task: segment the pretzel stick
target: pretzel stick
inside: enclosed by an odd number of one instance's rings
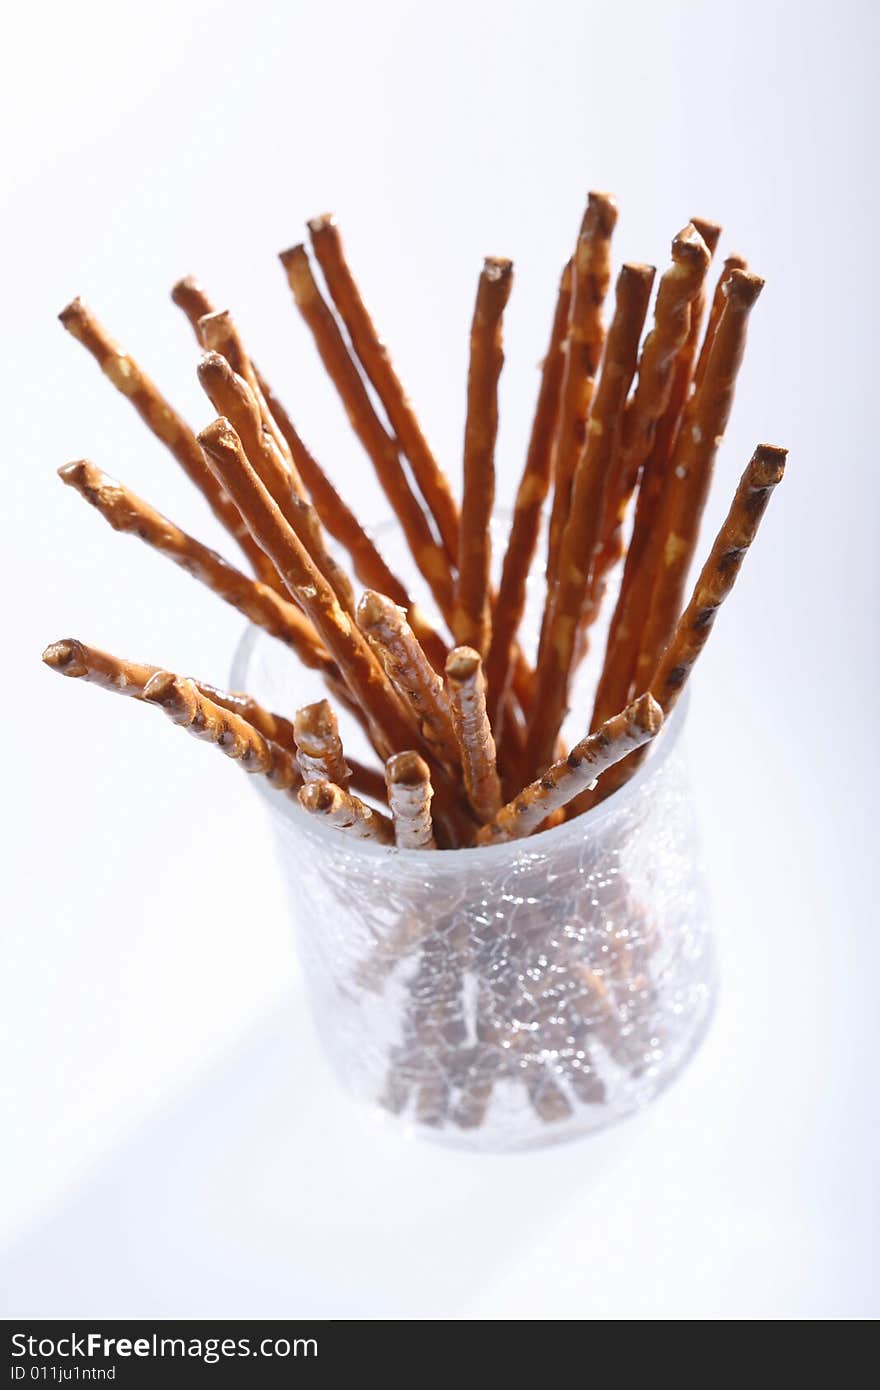
[[[203,430],[198,437],[210,465],[246,519],[254,539],[271,558],[289,593],[302,607],[343,674],[346,684],[369,720],[380,757],[412,745],[413,726],[361,634],[340,605],[332,589],[313,562],[248,461],[236,432],[223,416]]]
[[[118,391],[129,400],[155,437],[167,447],[188,477],[205,498],[215,516],[239,545],[261,579],[271,581],[271,567],[253,542],[237,511],[206,467],[195,436],[183,419],[177,414],[136,362],[116,344],[85,304],[77,297],[60,312],[59,319],[67,331],[86,348]]]
[[[254,362],[250,361],[263,398],[286,443],[288,453],[323,526],[349,553],[356,576],[364,585],[385,594],[406,610],[408,620],[436,670],[443,670],[448,649],[446,644],[388,566],[374,542],[339,494],[298,433],[288,412]],[[184,311],[200,344],[201,338],[200,320],[215,309],[200,283],[191,276],[178,281],[172,291],[172,298]]]
[[[661,541],[659,520],[671,465],[671,457],[691,386],[705,306],[705,281],[703,288],[692,303],[688,338],[676,362],[668,405],[656,428],[653,445],[645,461],[639,485],[634,519],[619,593],[608,635],[604,660],[595,698],[591,728],[595,728],[628,700],[633,687],[639,640],[647,619]],[[721,230],[713,225],[700,222],[709,237],[707,245],[713,250]]]
[[[318,780],[308,783],[300,789],[299,802],[305,810],[333,827],[349,833],[355,838],[381,844],[394,844],[394,833],[391,821],[385,816],[367,805],[356,797],[330,782]]]
[[[732,270],[724,286],[726,301],[717,324],[700,384],[677,439],[665,492],[661,528],[662,545],[647,624],[641,636],[635,676],[636,687],[649,682],[681,610],[683,596],[715,460],[732,407],[736,379],[744,351],[749,314],[764,284],[759,277],[741,270]]]
[[[646,743],[656,735],[663,723],[663,711],[651,694],[646,694],[574,746],[567,758],[558,761],[498,812],[494,819],[479,832],[476,842],[481,845],[501,843],[527,836],[537,829],[551,812],[564,806],[628,753]]]
[[[332,586],[343,608],[350,613],[354,613],[354,595],[351,583],[343,569],[328,552],[317,512],[306,497],[300,481],[291,474],[273,436],[264,427],[260,403],[245,379],[235,373],[226,358],[216,351],[204,353],[198,367],[199,380],[217,413],[229,418],[255,471],[318,568]]]
[[[390,758],[386,765],[386,781],[388,801],[392,814],[395,842],[399,849],[434,850],[436,846],[431,818],[431,801],[433,793],[428,765],[416,752],[406,751]]]
[[[218,352],[228,363],[236,375],[245,381],[257,404],[262,423],[285,461],[291,476],[290,480],[294,491],[300,497],[307,497],[301,479],[289,453],[287,444],[262,394],[257,374],[231,313],[227,310],[213,310],[200,319],[197,332],[206,349]]]
[[[615,308],[589,422],[586,445],[577,466],[573,482],[570,513],[560,545],[557,584],[548,598],[544,624],[546,635],[539,661],[527,743],[527,765],[533,775],[550,762],[566,706],[579,620],[587,596],[589,577],[599,539],[605,488],[618,444],[626,399],[635,369],[640,337],[655,271],[650,266],[625,264],[618,277]]]
[[[773,490],[783,477],[787,451],[773,446],[758,445],[740,481],[729,512],[697,581],[691,600],[680,618],[672,638],[652,679],[651,690],[667,716],[675,705],[693,667],[709,636],[718,610],[732,589],[747,551],[754,539]]]
[[[362,596],[357,609],[357,622],[388,678],[415,719],[424,741],[440,761],[453,768],[458,765],[458,751],[452,727],[449,702],[441,679],[431,665],[408,624],[402,610],[381,594],[369,590]]]
[[[246,772],[264,775],[276,789],[294,794],[302,782],[294,758],[283,749],[266,739],[240,716],[219,706],[200,692],[194,681],[161,670],[148,681],[143,692],[144,701],[161,707],[172,722],[185,729],[197,738],[215,745],[227,756],[239,762]]]
[[[57,472],[63,482],[72,487],[105,518],[115,531],[134,535],[171,560],[258,626],[293,649],[306,666],[338,679],[340,670],[318,638],[313,626],[294,604],[281,597],[271,588],[235,569],[216,553],[190,536],[124,486],[85,459],[64,466]]]
[[[569,509],[574,472],[585,442],[587,421],[605,337],[602,309],[610,284],[611,272],[610,245],[618,214],[616,200],[609,194],[591,192],[582,222],[573,262],[571,306],[566,341],[561,403],[554,447],[554,493],[548,536],[547,578],[550,588],[556,580],[561,542]]]
[[[504,360],[502,345],[502,316],[512,288],[512,262],[497,258],[487,258],[480,276],[471,328],[464,449],[463,492],[459,548],[459,576],[452,627],[457,643],[474,646],[482,655],[487,654],[491,635],[491,614],[489,588],[491,557],[491,519],[495,490],[494,454],[498,425],[498,383]]]
[[[160,667],[127,661],[73,639],[63,639],[48,646],[42,656],[44,663],[64,676],[83,679],[103,689],[140,700],[150,679],[161,671]],[[195,680],[198,690],[215,704],[238,715],[255,728],[263,737],[292,754],[296,752],[293,724],[282,716],[267,710],[248,694],[224,691],[206,682]],[[384,777],[380,772],[352,759],[349,763],[352,785],[357,791],[381,800],[384,796]]]
[[[704,338],[694,370],[693,379],[693,388],[695,392],[704,377],[709,354],[726,301],[725,287],[734,270],[748,270],[748,263],[742,255],[733,254],[726,257],[713,296]]]
[[[460,752],[460,758],[468,801],[478,821],[483,824],[497,815],[502,803],[501,788],[496,765],[496,748],[486,710],[485,682],[479,653],[473,648],[459,646],[450,653],[446,666],[446,676],[454,730]]]
[[[294,724],[297,761],[304,783],[325,780],[334,783],[344,790],[348,788],[351,774],[344,755],[335,714],[326,699],[302,707],[296,712]]]
[[[563,347],[570,308],[572,269],[569,261],[561,277],[549,346],[543,364],[538,397],[524,470],[518,489],[498,593],[493,610],[493,630],[485,668],[489,720],[492,728],[497,730],[499,712],[511,675],[511,648],[519,628],[525,605],[526,585],[534,557],[540,526],[541,513],[549,488],[553,438],[560,405],[560,390],[565,362]]]
[[[608,527],[615,536],[621,532],[627,505],[642,467],[652,448],[658,424],[670,402],[675,364],[688,340],[693,302],[701,292],[710,261],[709,248],[690,222],[674,239],[672,245],[672,265],[661,277],[656,300],[653,325],[643,345],[639,361],[637,386],[625,414],[620,449],[609,480],[604,510],[603,539]],[[587,610],[588,620],[596,616],[600,595],[598,585],[594,584]],[[607,567],[606,554],[601,550],[596,563],[604,572]]]
[[[280,257],[298,308],[311,332],[325,367],[344,404],[351,425],[372,462],[378,479],[400,523],[417,567],[427,582],[444,618],[448,619],[453,607],[454,591],[444,552],[435,540],[429,524],[408,482],[400,460],[397,447],[376,414],[360,374],[331,312],[322,297],[312,274],[304,246],[299,245],[281,253]]]
[[[413,475],[443,543],[448,561],[457,563],[459,537],[459,511],[448,480],[432,451],[387,349],[374,324],[346,258],[335,217],[331,214],[312,219],[308,224],[313,250],[336,308],[346,328],[353,348],[384,409],[401,449],[409,461]]]

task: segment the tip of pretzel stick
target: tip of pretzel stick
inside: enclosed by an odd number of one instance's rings
[[[714,255],[723,230],[720,224],[698,217],[691,217],[690,222],[700,235],[708,248],[710,255]]]
[[[604,238],[610,237],[614,230],[618,216],[618,204],[615,196],[609,193],[593,190],[588,193],[588,200],[581,227],[581,235]]]
[[[298,304],[316,299],[319,294],[312,272],[305,246],[300,243],[279,253],[279,258],[286,273],[290,287]]]
[[[197,438],[202,448],[209,453],[217,452],[224,456],[231,450],[237,450],[240,442],[238,436],[231,423],[225,416],[219,416],[198,433]]]
[[[225,380],[230,376],[232,369],[226,358],[219,352],[212,348],[202,353],[197,366],[197,373],[199,380],[202,385],[221,377]]]
[[[334,784],[324,779],[304,784],[298,794],[298,799],[304,809],[314,814],[325,814],[333,809],[337,802],[340,794],[340,789]]]
[[[749,307],[755,303],[760,294],[765,282],[763,278],[745,269],[733,268],[730,273],[724,285],[723,290],[728,301],[732,301],[744,307]]]
[[[695,225],[691,222],[674,237],[672,243],[672,259],[677,262],[684,261],[707,266],[711,258],[709,247]]]
[[[58,318],[63,326],[75,336],[77,327],[88,317],[88,312],[81,298],[77,296],[59,311]]]
[[[395,618],[400,611],[397,605],[386,596],[376,591],[368,589],[363,594],[357,606],[356,617],[359,625],[364,631],[386,623],[390,619]]]
[[[335,214],[331,212],[327,212],[316,216],[308,220],[307,225],[309,231],[312,236],[319,235],[323,232],[337,227],[337,219]]]
[[[42,653],[43,663],[66,676],[76,678],[87,675],[89,669],[81,643],[75,639],[61,639],[50,644]]]
[[[295,712],[294,723],[297,737],[301,734],[306,736],[311,733],[321,732],[326,729],[328,723],[333,717],[332,707],[327,699],[322,699],[301,707]]]
[[[633,279],[648,282],[652,281],[657,271],[655,266],[645,263],[626,262],[620,267],[619,280]]]
[[[414,750],[405,750],[390,757],[386,763],[386,778],[389,784],[416,787],[421,786],[430,781],[430,770],[424,759]]]
[[[193,297],[197,295],[200,297],[204,295],[204,290],[200,281],[193,275],[186,275],[175,282],[171,290],[171,300],[182,308],[192,301]]]
[[[228,341],[232,328],[232,321],[230,312],[227,308],[210,312],[201,316],[198,321],[198,326],[201,339],[206,349],[215,350]]]
[[[513,262],[509,258],[489,256],[484,259],[483,272],[484,277],[491,281],[501,281],[513,275]]]
[[[754,485],[758,487],[771,487],[780,481],[784,474],[788,452],[786,448],[760,443],[755,450],[749,468]]]
[[[652,736],[658,732],[664,721],[663,709],[649,691],[637,698],[629,707],[629,715],[633,725]]]
[[[96,483],[101,475],[99,469],[88,460],[80,459],[61,466],[57,471],[57,476],[67,485],[80,488],[90,483]]]
[[[725,272],[729,272],[735,269],[744,270],[748,270],[748,263],[746,258],[739,253],[734,252],[725,257],[723,265]]]
[[[454,683],[466,682],[472,679],[481,665],[481,658],[479,653],[473,648],[466,646],[460,646],[453,649],[448,655],[445,669],[447,677]]]

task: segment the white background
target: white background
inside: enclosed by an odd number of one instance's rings
[[[9,1316],[293,1315],[456,1318],[809,1318],[876,1316],[878,1115],[876,1077],[877,377],[876,7],[865,3],[679,3],[329,4],[79,3],[21,6],[7,29],[0,94],[7,134],[3,330],[4,795],[2,1311]],[[108,528],[54,477],[60,463],[86,454],[206,539],[223,541],[182,475],[53,317],[79,291],[198,426],[210,415],[195,383],[193,342],[167,291],[179,274],[194,270],[237,314],[255,354],[351,500],[368,515],[381,512],[373,481],[292,306],[274,253],[301,237],[306,216],[335,208],[354,264],[441,455],[458,474],[468,318],[482,254],[511,254],[517,277],[507,323],[499,463],[503,495],[518,476],[557,277],[590,187],[614,189],[622,206],[615,255],[665,264],[670,236],[694,213],[725,223],[724,249],[742,250],[766,278],[706,527],[717,521],[757,439],[790,446],[789,471],[695,680],[689,744],[724,963],[724,998],[707,1045],[682,1081],[647,1114],[597,1139],[524,1157],[472,1158],[402,1141],[339,1094],[317,1055],[264,816],[247,778],[143,709],[58,679],[39,664],[41,647],[64,634],[224,682],[241,622],[169,565]]]

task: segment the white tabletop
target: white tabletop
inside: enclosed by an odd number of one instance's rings
[[[154,4],[148,24],[98,0],[76,8],[20,17],[0,95],[28,135],[11,154],[5,322],[14,324],[4,536],[8,718],[3,829],[3,1233],[0,1309],[6,1316],[320,1316],[464,1318],[851,1318],[877,1315],[877,915],[873,890],[878,496],[873,355],[877,189],[869,174],[877,16],[865,6],[740,4],[735,25],[712,4],[446,6],[443,25],[417,5],[301,7],[248,7]],[[616,257],[665,262],[670,237],[693,212],[725,222],[725,240],[767,277],[705,527],[709,536],[757,439],[790,445],[790,469],[695,678],[688,741],[723,964],[722,1000],[707,1042],[680,1082],[648,1112],[601,1136],[531,1154],[475,1158],[407,1140],[340,1093],[317,1051],[264,812],[243,775],[145,710],[57,678],[39,665],[41,647],[64,634],[224,683],[240,620],[143,547],[113,533],[53,476],[57,465],[85,454],[214,544],[223,541],[173,464],[52,318],[79,291],[197,424],[205,423],[188,332],[166,295],[178,275],[193,270],[236,311],[255,353],[351,502],[376,516],[377,492],[288,298],[274,252],[301,237],[304,217],[335,205],[356,267],[441,456],[459,467],[467,325],[481,255],[511,253],[517,274],[505,338],[499,496],[517,479],[557,275],[589,187],[612,187],[622,203]]]

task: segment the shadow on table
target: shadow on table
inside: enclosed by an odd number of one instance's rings
[[[406,1139],[379,1117],[352,1103],[331,1080],[298,998],[263,1021],[234,1053],[100,1166],[42,1225],[20,1240],[2,1259],[7,1317],[271,1317],[452,1318],[466,1316],[469,1299],[522,1250],[523,1246],[637,1136],[640,1126],[632,1123],[591,1139],[526,1154],[477,1157]]]

